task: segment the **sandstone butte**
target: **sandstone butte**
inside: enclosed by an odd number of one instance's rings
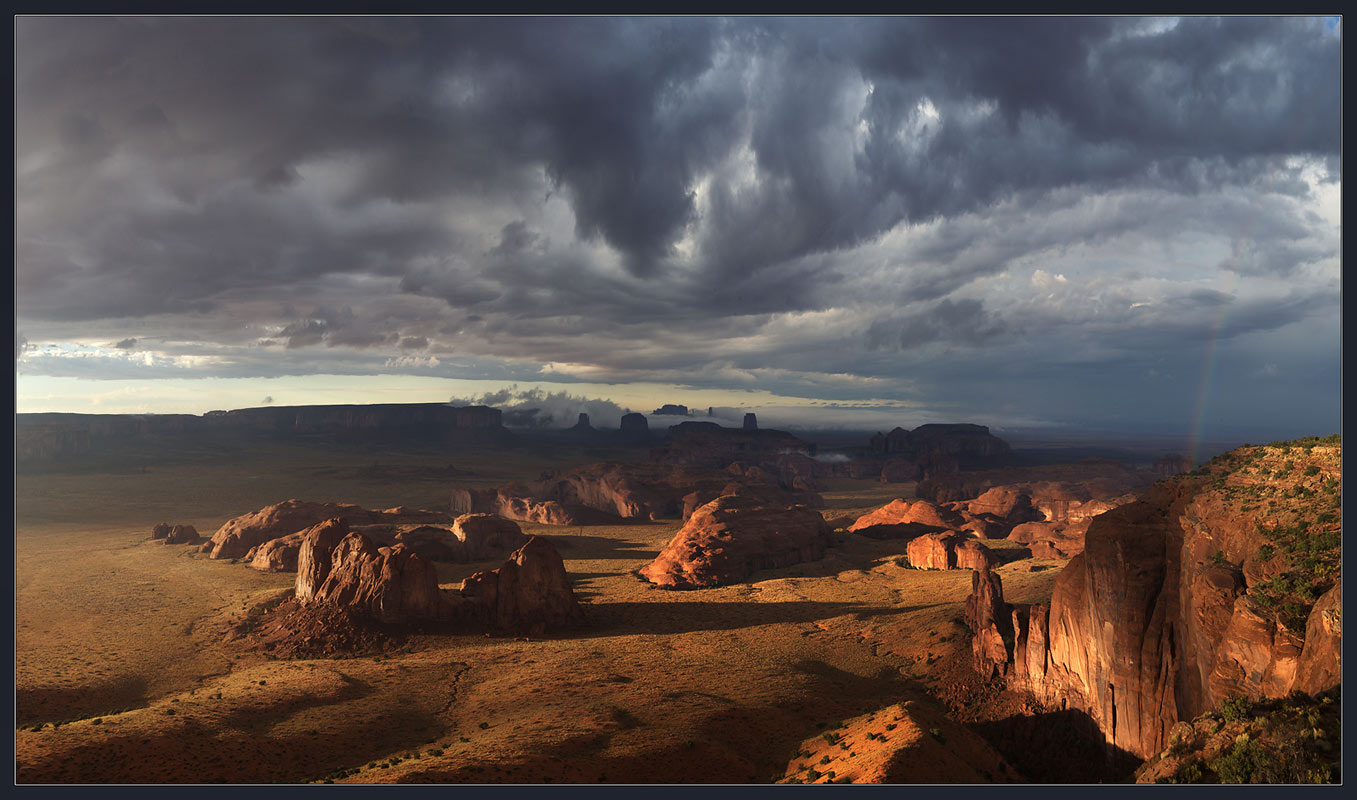
[[[761,505],[758,500],[736,494],[722,496],[698,508],[654,561],[641,570],[640,574],[661,589],[693,589],[740,582],[757,570],[777,568],[822,558],[832,541],[832,531],[819,512],[806,508],[771,508]]]
[[[435,566],[403,542],[381,548],[361,532],[351,531],[341,517],[318,524],[307,532],[298,555],[298,573],[293,593],[302,606],[332,606],[387,625],[438,623],[540,633],[583,623],[583,612],[576,600],[563,561],[548,539],[532,536],[496,570],[477,572],[463,581],[457,593],[441,591]],[[298,636],[314,635],[314,631],[300,630]]]
[[[912,539],[906,544],[906,557],[910,565],[917,569],[947,570],[952,569],[983,569],[995,564],[997,560],[986,546],[955,532],[946,532],[925,534]]]
[[[1001,580],[986,568],[976,572],[966,610],[977,667],[984,674],[1001,676],[1011,688],[1027,691],[1046,707],[1083,709],[1098,724],[1110,745],[1144,758],[1165,748],[1173,724],[1191,719],[1234,696],[1280,698],[1295,690],[1316,695],[1340,681],[1341,589],[1337,581],[1341,548],[1341,447],[1312,440],[1305,448],[1296,443],[1242,448],[1217,458],[1200,472],[1158,483],[1141,499],[1098,515],[1089,526],[1084,549],[1059,574],[1049,604],[1011,606],[1003,602]]]
[[[383,510],[368,510],[352,504],[318,503],[291,499],[229,520],[219,528],[210,540],[202,545],[200,549],[214,559],[242,558],[259,545],[303,530],[331,518],[340,517],[352,524],[390,524],[447,522],[449,515],[436,511],[418,510],[401,507]]]

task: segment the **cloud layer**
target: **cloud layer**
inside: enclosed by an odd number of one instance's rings
[[[1241,425],[1302,413],[1337,423],[1341,26],[1319,18],[875,18],[871,19],[683,18],[18,18],[16,30],[18,371],[23,374],[107,377],[408,374],[529,381],[654,382],[727,389],[752,388],[831,402],[882,402],[992,420],[1035,419],[1184,428],[1216,389],[1215,415]],[[1269,381],[1298,390],[1289,402],[1267,391]]]

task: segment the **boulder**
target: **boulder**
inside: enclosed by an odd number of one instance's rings
[[[167,523],[162,522],[155,525],[152,530],[151,539],[154,540],[158,540],[166,538],[169,534],[171,530],[171,526]]]
[[[724,495],[697,509],[655,560],[641,570],[641,575],[662,589],[694,589],[743,581],[757,570],[777,568],[822,558],[832,541],[831,529],[819,513],[807,508],[769,508],[744,495]]]
[[[193,526],[185,525],[173,525],[162,541],[165,545],[180,544],[196,544],[202,539]]]

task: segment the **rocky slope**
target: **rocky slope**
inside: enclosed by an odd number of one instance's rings
[[[938,709],[920,701],[908,701],[847,720],[804,743],[788,764],[784,778],[778,783],[838,783],[861,784],[917,783],[997,783],[1022,782],[1022,777],[978,735],[948,718]]]
[[[1197,472],[1157,484],[1139,500],[1096,516],[1089,526],[1083,553],[1074,557],[1058,577],[1049,604],[1015,607],[1004,603],[998,578],[979,571],[967,609],[979,671],[1002,676],[1010,687],[1027,691],[1048,707],[1081,709],[1095,721],[1112,747],[1146,758],[1165,747],[1171,727],[1233,697],[1282,697],[1292,691],[1321,692],[1337,683],[1341,634],[1341,605],[1337,585],[1341,546],[1341,446],[1334,437],[1238,449],[1218,457]]]
[[[1146,761],[1134,774],[1136,783],[1259,783],[1304,784],[1341,782],[1341,702],[1337,688],[1317,697],[1301,694],[1260,702],[1239,698],[1224,702],[1220,708],[1189,721],[1177,722],[1170,730],[1167,748]]]

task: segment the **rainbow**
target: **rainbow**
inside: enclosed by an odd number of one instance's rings
[[[1198,387],[1196,404],[1193,416],[1188,455],[1194,468],[1199,465],[1202,443],[1205,435],[1207,415],[1218,369],[1218,356],[1220,348],[1221,335],[1225,327],[1227,318],[1236,296],[1236,286],[1238,278],[1234,272],[1226,270],[1223,274],[1228,287],[1224,287],[1229,297],[1222,303],[1211,328],[1211,334],[1204,353],[1204,362]]]

